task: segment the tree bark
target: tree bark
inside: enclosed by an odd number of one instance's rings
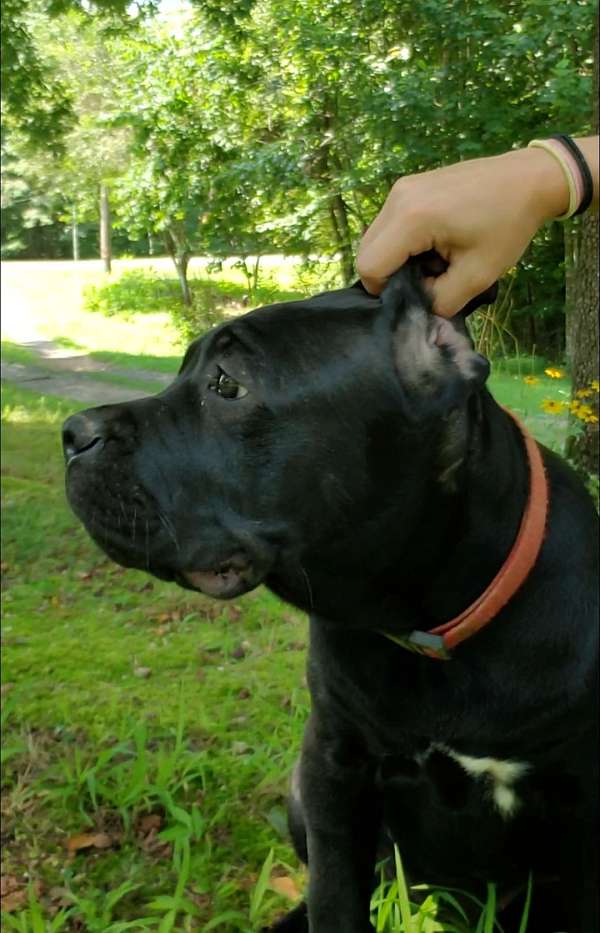
[[[591,381],[598,379],[598,348],[599,326],[598,318],[599,292],[598,248],[599,243],[597,214],[588,212],[582,217],[575,270],[572,285],[572,333],[571,347],[572,357],[572,387],[574,399],[578,390],[588,388]],[[598,423],[580,423],[583,429],[570,438],[567,447],[567,453],[581,471],[598,475],[599,459],[599,438]],[[599,38],[598,23],[596,19],[594,41],[592,122],[596,135],[599,127],[598,108],[598,44]],[[597,395],[592,398],[597,403]]]
[[[354,267],[351,234],[346,205],[341,195],[337,194],[332,197],[329,207],[331,221],[340,256],[340,263],[344,285],[350,285],[354,276]]]
[[[167,251],[173,260],[177,273],[181,289],[183,304],[187,307],[192,306],[192,297],[187,278],[187,272],[189,261],[191,257],[185,236],[180,234],[175,228],[171,227],[165,231],[165,240]]]
[[[104,264],[104,269],[107,274],[111,272],[112,249],[111,246],[111,221],[108,189],[105,184],[101,184],[100,189],[100,254]]]
[[[563,226],[565,269],[565,355],[568,368],[572,373],[573,363],[574,324],[575,318],[576,296],[577,262],[579,243],[579,227],[574,221],[566,221]]]
[[[78,261],[80,257],[79,240],[79,231],[77,211],[77,206],[73,203],[72,210],[72,249],[73,261]]]
[[[579,251],[573,295],[572,336],[572,378],[573,394],[582,389],[588,388],[591,381],[598,378],[598,339],[599,335],[598,316],[599,293],[598,272],[598,217],[591,213],[582,218]],[[569,438],[567,452],[578,468],[585,472],[598,473],[598,424],[578,422],[584,428]]]

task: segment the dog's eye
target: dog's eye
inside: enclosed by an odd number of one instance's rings
[[[209,388],[225,399],[238,399],[247,395],[247,389],[239,383],[232,377],[219,368],[218,372],[214,378],[209,382]]]

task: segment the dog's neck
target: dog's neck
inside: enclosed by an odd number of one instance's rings
[[[451,484],[436,467],[416,501],[402,488],[378,491],[382,515],[367,537],[364,528],[353,529],[362,547],[353,551],[352,542],[344,540],[332,551],[307,552],[289,564],[287,573],[268,579],[268,585],[283,598],[335,625],[401,635],[414,629],[427,630],[445,622],[462,612],[480,595],[504,563],[518,531],[528,493],[528,471],[517,426],[485,390],[470,402],[461,465],[453,471]],[[439,445],[447,445],[447,437],[439,436]],[[456,422],[450,429],[456,433]]]
[[[440,624],[457,615],[478,598],[506,560],[518,532],[529,494],[529,472],[527,460],[523,453],[523,440],[512,418],[504,412],[487,392],[482,392],[473,400],[474,414],[470,419],[470,435],[465,459],[456,477],[457,489],[453,495],[454,503],[453,516],[443,529],[444,538],[439,559],[432,567],[429,585],[420,598],[421,609],[431,620],[432,625]]]

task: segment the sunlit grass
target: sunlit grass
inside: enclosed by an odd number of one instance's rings
[[[71,401],[41,397],[8,385],[3,389],[4,595],[4,769],[3,814],[8,823],[5,867],[8,875],[21,880],[22,905],[6,917],[5,928],[24,932],[66,929],[76,920],[80,929],[108,933],[128,929],[253,931],[290,905],[270,885],[271,872],[285,873],[301,891],[306,875],[289,847],[283,810],[288,774],[299,747],[309,704],[304,678],[305,619],[263,589],[225,607],[111,564],[93,545],[65,505],[59,425],[74,407]],[[141,313],[125,319],[80,310],[84,286],[107,281],[97,263],[4,263],[14,304],[5,301],[6,356],[27,363],[36,357],[17,346],[19,321],[65,346],[87,350],[114,366],[173,372],[181,356],[181,343],[168,315]],[[493,890],[480,905],[458,892],[408,889],[398,853],[393,881],[382,881],[373,897],[372,910],[378,933],[498,933]],[[569,379],[546,377],[542,361],[498,366],[489,383],[498,400],[522,416],[536,436],[559,449],[567,423],[540,410],[542,398],[568,399]],[[67,853],[66,843],[75,833],[104,831],[112,842],[104,849]],[[159,816],[156,849],[149,848],[139,828],[143,815]],[[271,270],[279,288],[296,288],[295,269]],[[479,927],[466,926],[465,903],[474,907]],[[147,261],[122,261],[115,271],[147,266]],[[226,275],[244,284],[240,270],[228,269]],[[157,260],[157,267],[172,274],[167,260]]]
[[[66,261],[50,262],[25,261],[2,262],[2,302],[3,306],[2,337],[12,342],[27,340],[33,332],[45,339],[67,338],[79,347],[89,351],[121,351],[132,355],[145,354],[149,356],[176,356],[182,353],[182,340],[167,310],[151,314],[141,312],[132,314],[127,320],[105,316],[84,310],[84,291],[90,286],[101,286],[117,281],[124,272],[134,269],[154,270],[161,275],[176,279],[171,259],[158,257],[151,259],[114,260],[111,276],[104,273],[100,262],[93,260],[75,263]],[[262,263],[264,271],[263,282],[275,281],[280,289],[296,288],[298,281],[298,261],[264,256]],[[216,282],[225,281],[242,288],[245,283],[244,275],[235,265],[235,260],[227,260],[220,271],[207,271],[208,260],[194,258],[190,264],[190,277],[201,276]]]

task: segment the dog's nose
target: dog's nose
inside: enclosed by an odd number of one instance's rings
[[[105,427],[101,420],[89,412],[72,415],[67,419],[63,426],[62,436],[64,456],[67,463],[83,454],[89,455],[99,452],[104,445],[105,435]]]

